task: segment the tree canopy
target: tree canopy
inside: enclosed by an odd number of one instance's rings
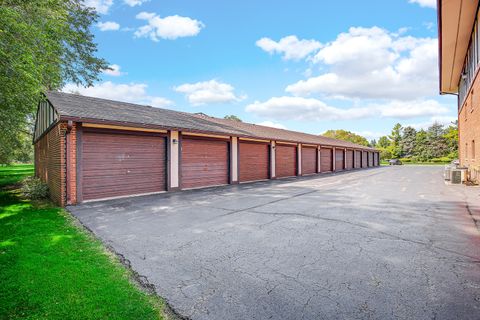
[[[351,142],[354,143],[365,146],[369,146],[369,143],[367,139],[359,135],[352,132],[341,129],[337,130],[329,130],[322,134],[322,135],[326,137],[338,139]]]
[[[417,130],[411,126],[403,127],[400,123],[394,126],[390,135],[380,137],[375,147],[381,150],[381,155],[382,159],[400,158],[405,157],[410,158],[414,161],[426,162],[436,158],[443,158],[446,160],[452,160],[458,157],[458,130],[457,121],[447,126],[438,123],[434,123],[426,129]]]
[[[238,116],[234,115],[226,115],[224,118],[224,119],[231,120],[235,121],[242,122],[242,121]]]
[[[94,10],[83,5],[83,0],[0,0],[0,155],[0,163],[9,162],[15,158],[19,148],[25,145],[25,135],[31,134],[31,124],[37,104],[43,91],[60,89],[67,82],[88,86],[98,80],[99,74],[109,66],[105,60],[95,57],[97,47],[90,29],[91,25],[97,21],[98,16]]]

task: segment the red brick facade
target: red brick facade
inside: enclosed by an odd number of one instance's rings
[[[76,127],[74,123],[67,137],[69,141],[69,171],[66,170],[66,134],[68,130],[68,126],[66,122],[61,122],[56,125],[35,143],[34,149],[35,153],[35,176],[39,178],[47,184],[49,188],[50,197],[52,201],[61,206],[68,204],[76,204]],[[69,181],[68,186],[68,203],[67,200],[67,180]]]
[[[480,182],[480,156],[479,152],[480,134],[480,108],[479,104],[480,92],[480,80],[478,77],[474,82],[471,89],[464,102],[459,112],[458,122],[459,136],[459,159],[462,166],[468,167],[468,177],[470,181]]]

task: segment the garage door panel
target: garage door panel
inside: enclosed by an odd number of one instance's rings
[[[347,150],[346,155],[346,165],[347,163],[346,169],[349,170],[353,169],[354,164],[353,159],[353,154],[354,156],[353,150]]]
[[[166,137],[106,132],[93,132],[85,131],[82,135],[82,196],[84,200],[89,200],[120,196],[157,192],[166,190]]]
[[[333,158],[332,156],[333,150],[328,148],[321,148],[321,172],[329,172],[333,170],[333,163],[332,165]]]
[[[355,168],[361,168],[361,152],[359,151],[355,151]]]
[[[372,152],[368,152],[368,166],[371,167],[373,166],[373,154]]]
[[[276,161],[276,177],[286,177],[295,176],[297,171],[297,147],[293,145],[294,146],[286,145],[277,145],[276,148],[276,157],[275,155]]]
[[[344,150],[335,150],[335,169],[336,171],[340,171],[344,170]]]
[[[242,182],[264,180],[269,178],[269,150],[270,146],[264,143],[240,142],[239,145],[239,181]]]
[[[302,158],[301,156],[302,164],[302,174],[313,174],[317,172],[317,148],[313,147],[302,147]]]
[[[228,175],[228,157],[229,153],[228,148],[228,142],[221,140],[214,140],[192,139],[185,138],[182,140],[181,155],[181,182],[183,188],[191,188],[227,184],[229,180]]]
[[[362,168],[366,168],[368,166],[367,153],[368,152],[362,152]]]

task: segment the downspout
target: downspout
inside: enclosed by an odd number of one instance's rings
[[[70,204],[71,200],[71,198],[69,186],[69,169],[68,171],[70,161],[69,156],[70,152],[70,148],[71,148],[69,139],[71,130],[73,126],[73,123],[70,119],[67,123],[67,129],[65,132],[65,192],[65,203],[66,205]]]

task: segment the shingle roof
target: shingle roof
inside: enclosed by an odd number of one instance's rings
[[[192,131],[214,133],[282,141],[290,141],[304,143],[366,149],[373,149],[348,142],[316,135],[241,122],[211,117],[203,114],[195,114],[135,104],[60,92],[46,92],[47,98],[60,115],[60,119],[97,120],[108,122],[154,126],[169,129],[188,130]]]

